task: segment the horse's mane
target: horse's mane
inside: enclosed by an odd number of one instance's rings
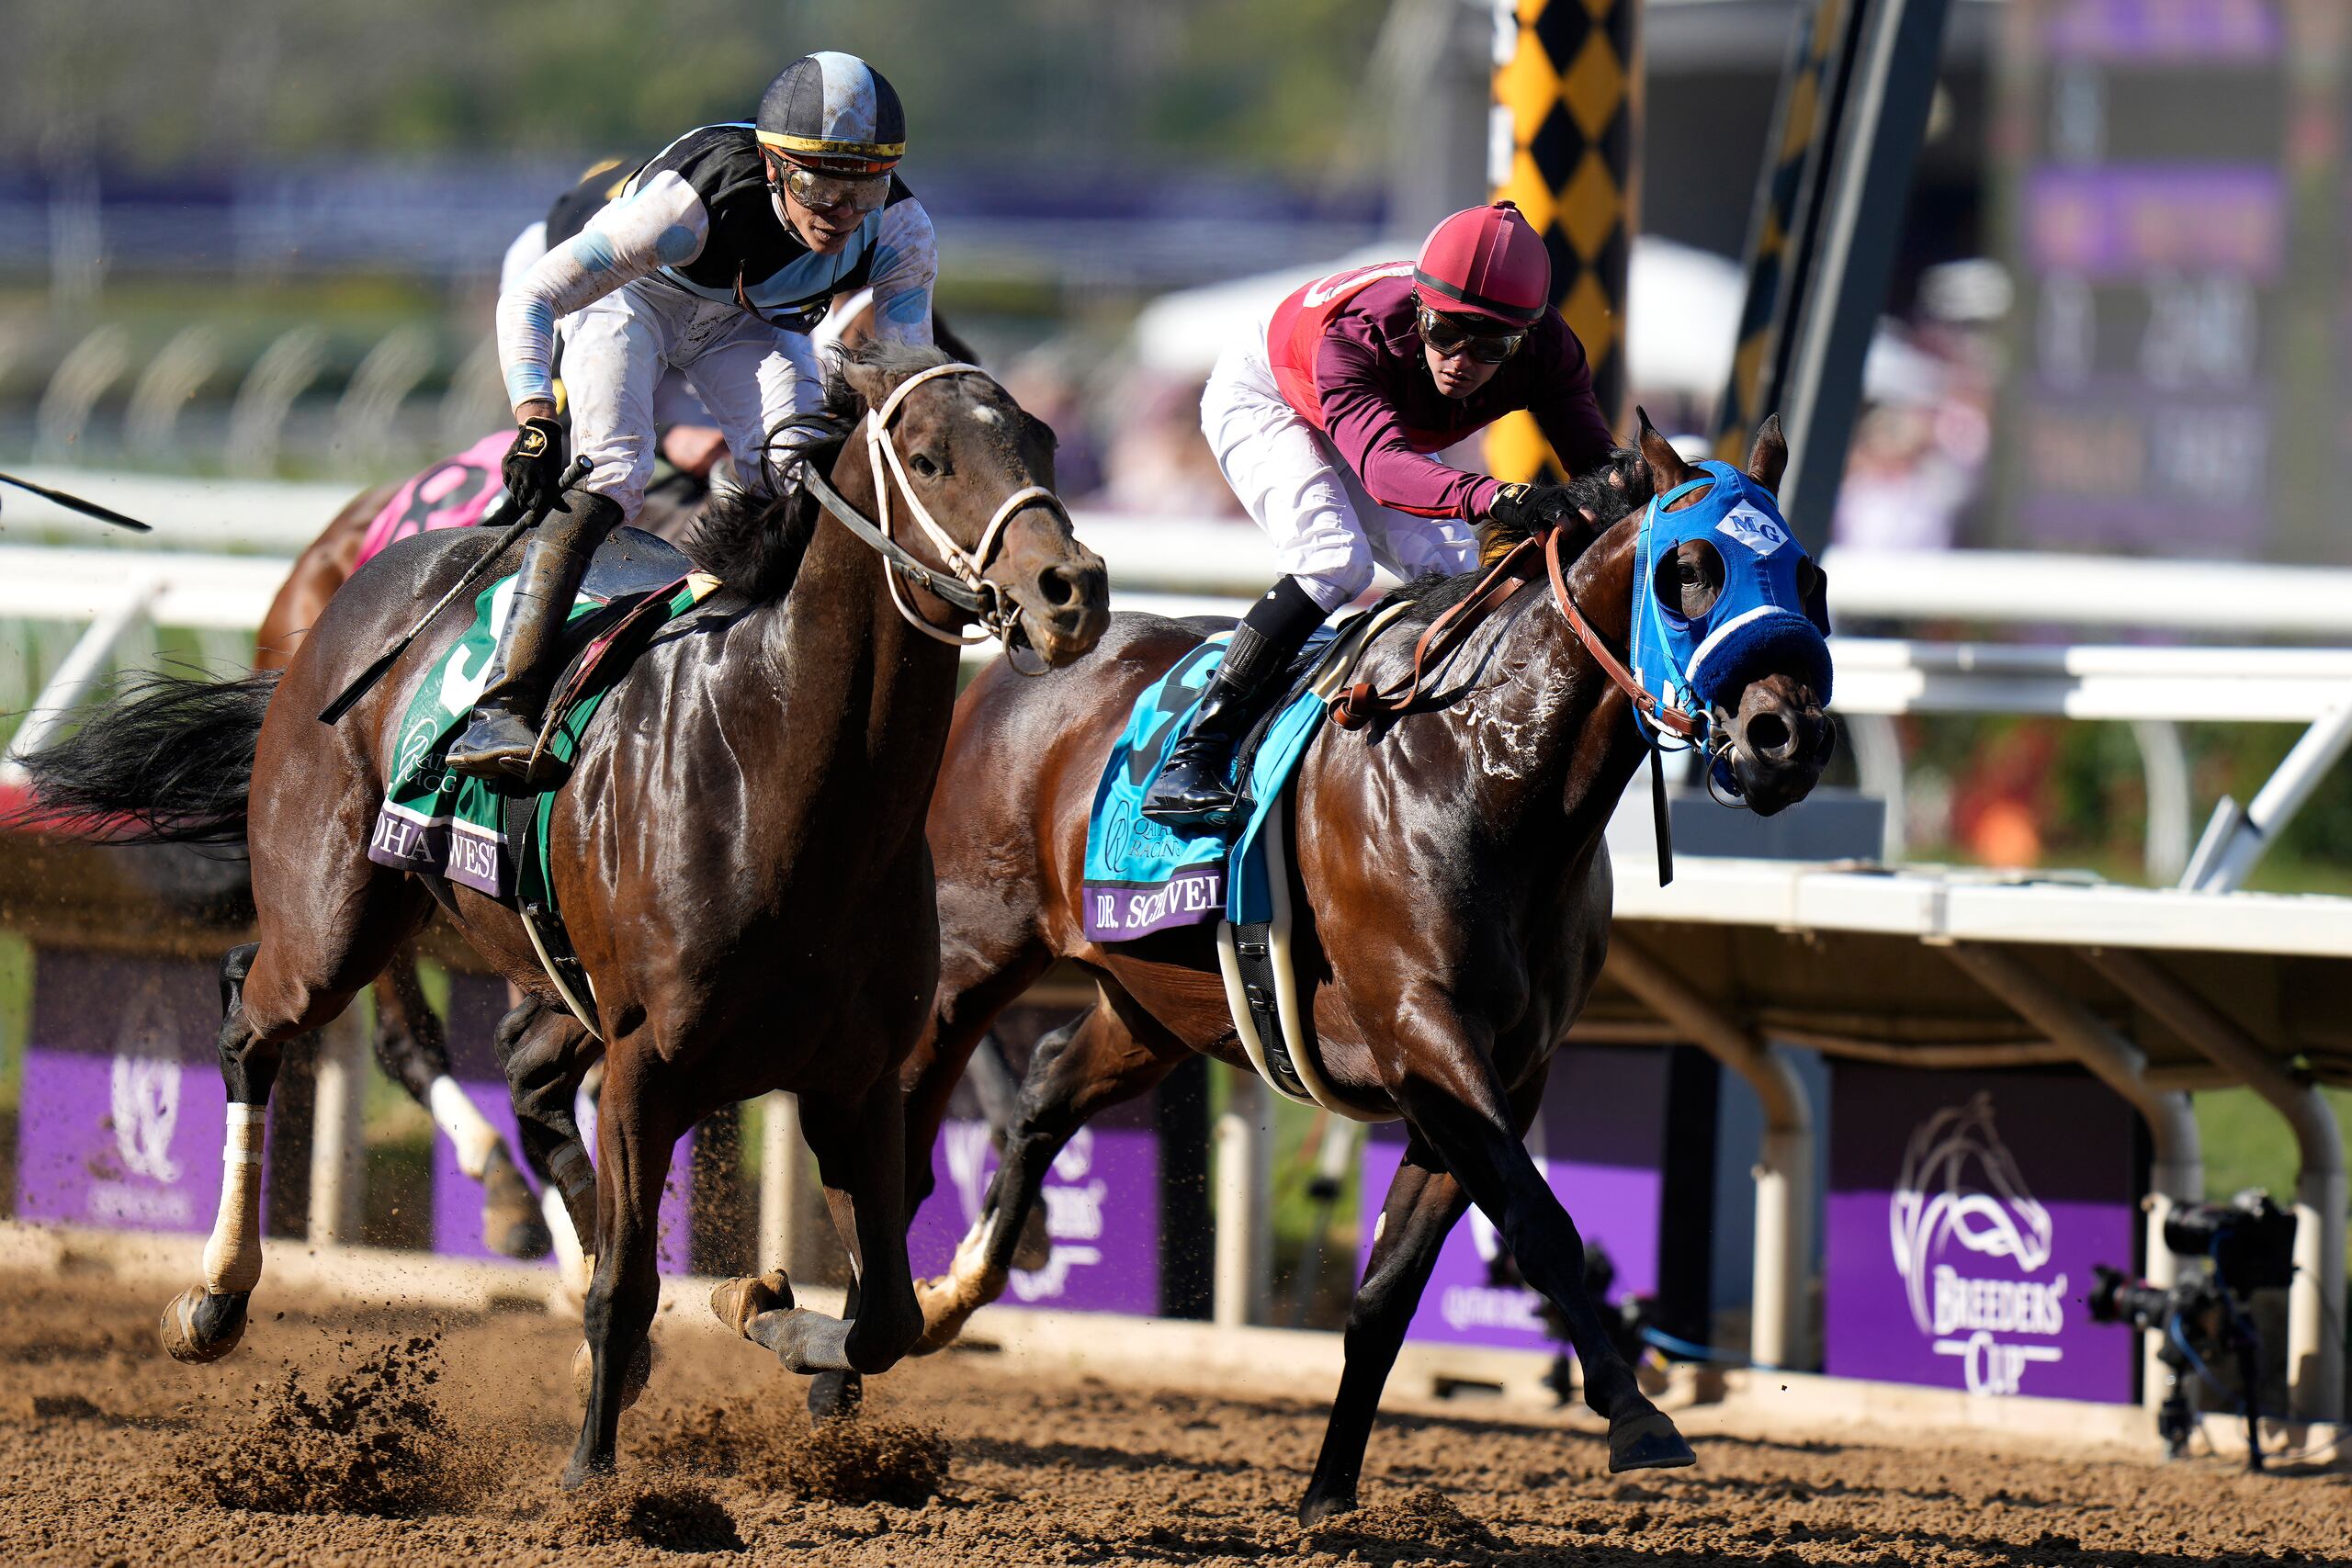
[[[772,441],[765,457],[779,494],[775,498],[741,491],[715,491],[684,545],[696,563],[755,603],[780,598],[790,587],[818,522],[820,508],[813,496],[787,477],[804,461],[828,471],[868,404],[843,372],[851,365],[880,370],[893,381],[951,360],[934,346],[876,340],[830,355],[823,409],[800,422],[804,435]]]
[[[1649,501],[1653,489],[1647,467],[1636,450],[1621,448],[1611,451],[1608,463],[1568,483],[1572,504],[1593,513],[1595,535],[1600,534]],[[1409,606],[1399,618],[1399,625],[1425,626],[1469,594],[1488,570],[1483,563],[1457,574],[1426,573],[1402,585],[1397,592]],[[1481,527],[1481,545],[1496,554],[1525,536],[1524,531],[1491,523]],[[1623,488],[1611,480],[1612,473],[1622,477]]]

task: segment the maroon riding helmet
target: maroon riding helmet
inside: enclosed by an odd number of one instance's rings
[[[1415,263],[1414,276],[1421,304],[1445,316],[1486,318],[1490,333],[1521,332],[1538,318],[1548,304],[1551,273],[1549,254],[1541,238],[1512,202],[1503,201],[1454,213],[1438,224],[1426,240]]]

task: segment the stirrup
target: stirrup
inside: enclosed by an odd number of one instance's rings
[[[534,763],[552,761],[540,750],[538,728],[506,709],[476,709],[467,729],[450,745],[446,761],[450,772],[486,781],[528,785],[542,770]]]
[[[1216,799],[1198,795],[1184,803],[1161,794],[1160,787],[1166,777],[1164,771],[1161,778],[1147,795],[1140,809],[1144,818],[1165,826],[1230,826],[1241,804],[1239,791],[1220,784]]]

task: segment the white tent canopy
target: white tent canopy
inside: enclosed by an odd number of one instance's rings
[[[1628,344],[1630,385],[1641,390],[1671,391],[1702,400],[1718,398],[1728,381],[1744,289],[1742,269],[1727,257],[1646,235],[1634,241],[1630,260]],[[1131,346],[1140,366],[1173,376],[1205,376],[1229,334],[1305,283],[1334,271],[1410,256],[1416,246],[1408,240],[1381,243],[1319,265],[1294,267],[1174,292],[1157,299],[1140,313],[1132,330]],[[1936,362],[1882,326],[1874,339],[1865,367],[1865,395],[1875,401],[1922,402],[1937,397],[1943,375]]]

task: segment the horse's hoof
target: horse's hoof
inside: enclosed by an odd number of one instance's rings
[[[622,1380],[620,1393],[623,1410],[633,1407],[649,1385],[653,1359],[650,1342],[641,1340]],[[583,1341],[577,1348],[572,1365],[572,1373],[576,1393],[584,1407],[592,1392],[594,1359],[590,1347]]]
[[[1634,1470],[1688,1467],[1696,1463],[1696,1455],[1668,1416],[1653,1408],[1611,1423],[1609,1472],[1613,1474]]]
[[[752,1339],[752,1326],[756,1318],[768,1312],[790,1310],[795,1304],[786,1272],[779,1268],[755,1277],[737,1277],[722,1281],[713,1289],[709,1303],[714,1314],[746,1339]]]
[[[1354,1495],[1317,1495],[1311,1494],[1301,1503],[1298,1512],[1298,1522],[1303,1529],[1313,1529],[1339,1516],[1354,1510],[1358,1506]]]
[[[608,1478],[616,1473],[616,1467],[612,1460],[608,1458],[599,1461],[583,1462],[576,1459],[569,1462],[560,1478],[560,1486],[567,1493],[577,1491],[590,1483]]]
[[[492,1251],[513,1258],[530,1260],[548,1256],[553,1241],[537,1201],[503,1145],[493,1149],[483,1177],[484,1195],[481,1217],[483,1244]]]
[[[1012,1260],[1012,1267],[1026,1272],[1045,1269],[1051,1261],[1053,1244],[1047,1229],[1046,1206],[1039,1202],[1032,1205],[1026,1218]]]
[[[863,1402],[863,1377],[855,1372],[827,1371],[817,1374],[810,1383],[808,1398],[808,1412],[813,1422],[851,1418],[859,1414]]]
[[[220,1360],[231,1353],[240,1343],[246,1321],[247,1293],[212,1294],[201,1287],[190,1287],[167,1304],[158,1327],[162,1347],[174,1360],[186,1364],[205,1364]]]

